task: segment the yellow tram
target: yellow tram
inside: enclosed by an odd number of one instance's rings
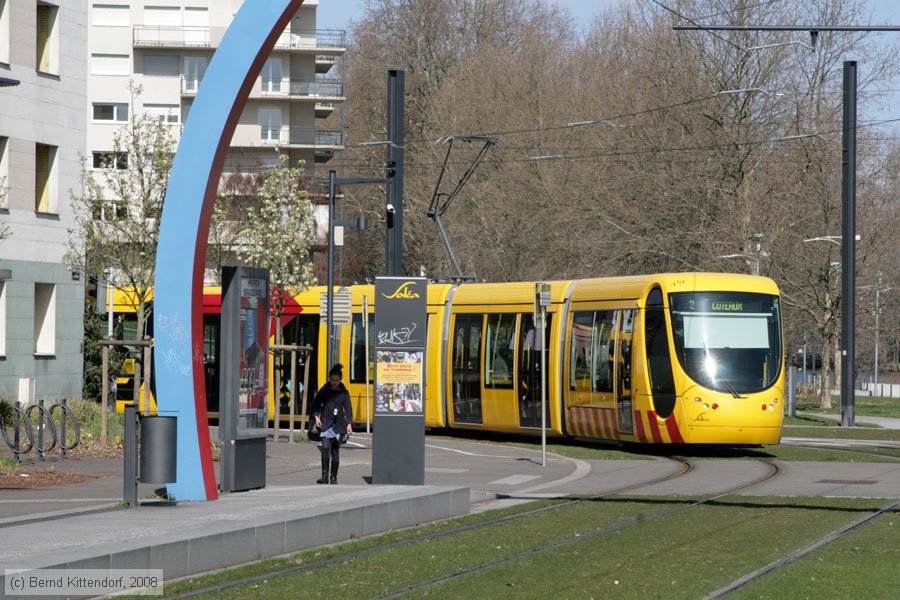
[[[638,443],[743,444],[774,444],[780,440],[785,394],[782,334],[778,287],[770,278],[713,273],[676,273],[552,282],[546,334],[546,411],[548,434]],[[428,284],[427,302],[428,321],[425,374],[425,418],[427,427],[533,434],[541,431],[541,340],[533,322],[534,282],[498,283]],[[351,392],[355,422],[362,424],[373,418],[374,286],[351,286],[353,323],[335,328],[337,360],[345,365],[345,384]],[[318,313],[323,286],[298,293],[286,307],[283,321],[284,343],[311,345],[309,395],[325,380],[328,366],[324,364],[326,332]],[[218,288],[204,290],[208,408],[212,417],[217,415]],[[366,357],[362,309],[364,295],[369,299],[369,353]],[[274,419],[276,393],[270,389],[270,419]],[[368,408],[365,386],[367,369],[370,384]],[[285,394],[280,392],[282,415],[286,415]]]

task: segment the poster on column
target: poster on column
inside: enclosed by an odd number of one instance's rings
[[[406,413],[410,412],[421,413],[423,409],[423,351],[404,351],[380,350],[377,352],[376,369],[375,412]]]
[[[427,316],[426,305],[426,280],[421,278],[377,278],[376,283],[376,313],[375,317],[376,343],[375,413],[386,414],[424,413],[424,354]]]

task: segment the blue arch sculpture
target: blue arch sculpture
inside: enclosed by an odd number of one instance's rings
[[[210,445],[204,376],[202,295],[208,233],[220,175],[232,136],[251,89],[278,37],[301,4],[303,0],[245,0],[225,34],[209,65],[192,106],[175,156],[161,218],[156,263],[154,306],[156,397],[160,414],[177,416],[177,480],[166,487],[177,500],[215,500],[218,496]]]

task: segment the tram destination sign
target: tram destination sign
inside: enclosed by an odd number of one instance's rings
[[[676,311],[686,313],[765,313],[771,312],[772,301],[770,296],[755,294],[724,292],[710,292],[706,293],[680,293],[671,295],[671,306]]]

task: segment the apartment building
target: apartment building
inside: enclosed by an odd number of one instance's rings
[[[129,2],[122,0],[91,0],[89,10],[89,55],[87,153],[99,165],[112,148],[113,131],[129,119],[129,109],[170,124],[176,137],[189,113],[209,62],[243,0],[152,0]],[[225,163],[225,173],[253,172],[277,163],[276,147],[295,164],[302,160],[307,174],[314,175],[316,165],[329,161],[344,147],[341,109],[345,96],[341,70],[336,66],[346,49],[345,32],[316,30],[317,0],[306,0],[280,37],[256,82],[232,138],[232,149]],[[143,86],[143,94],[131,108],[128,84],[130,79]]]
[[[0,209],[0,226],[4,231],[0,245],[0,399],[14,399],[20,395],[20,379],[34,379],[36,398],[50,400],[81,397],[84,283],[82,274],[64,264],[68,229],[76,226],[68,191],[79,186],[80,158],[86,143],[84,110],[87,84],[87,2],[66,0],[0,0],[0,182],[5,192]]]

